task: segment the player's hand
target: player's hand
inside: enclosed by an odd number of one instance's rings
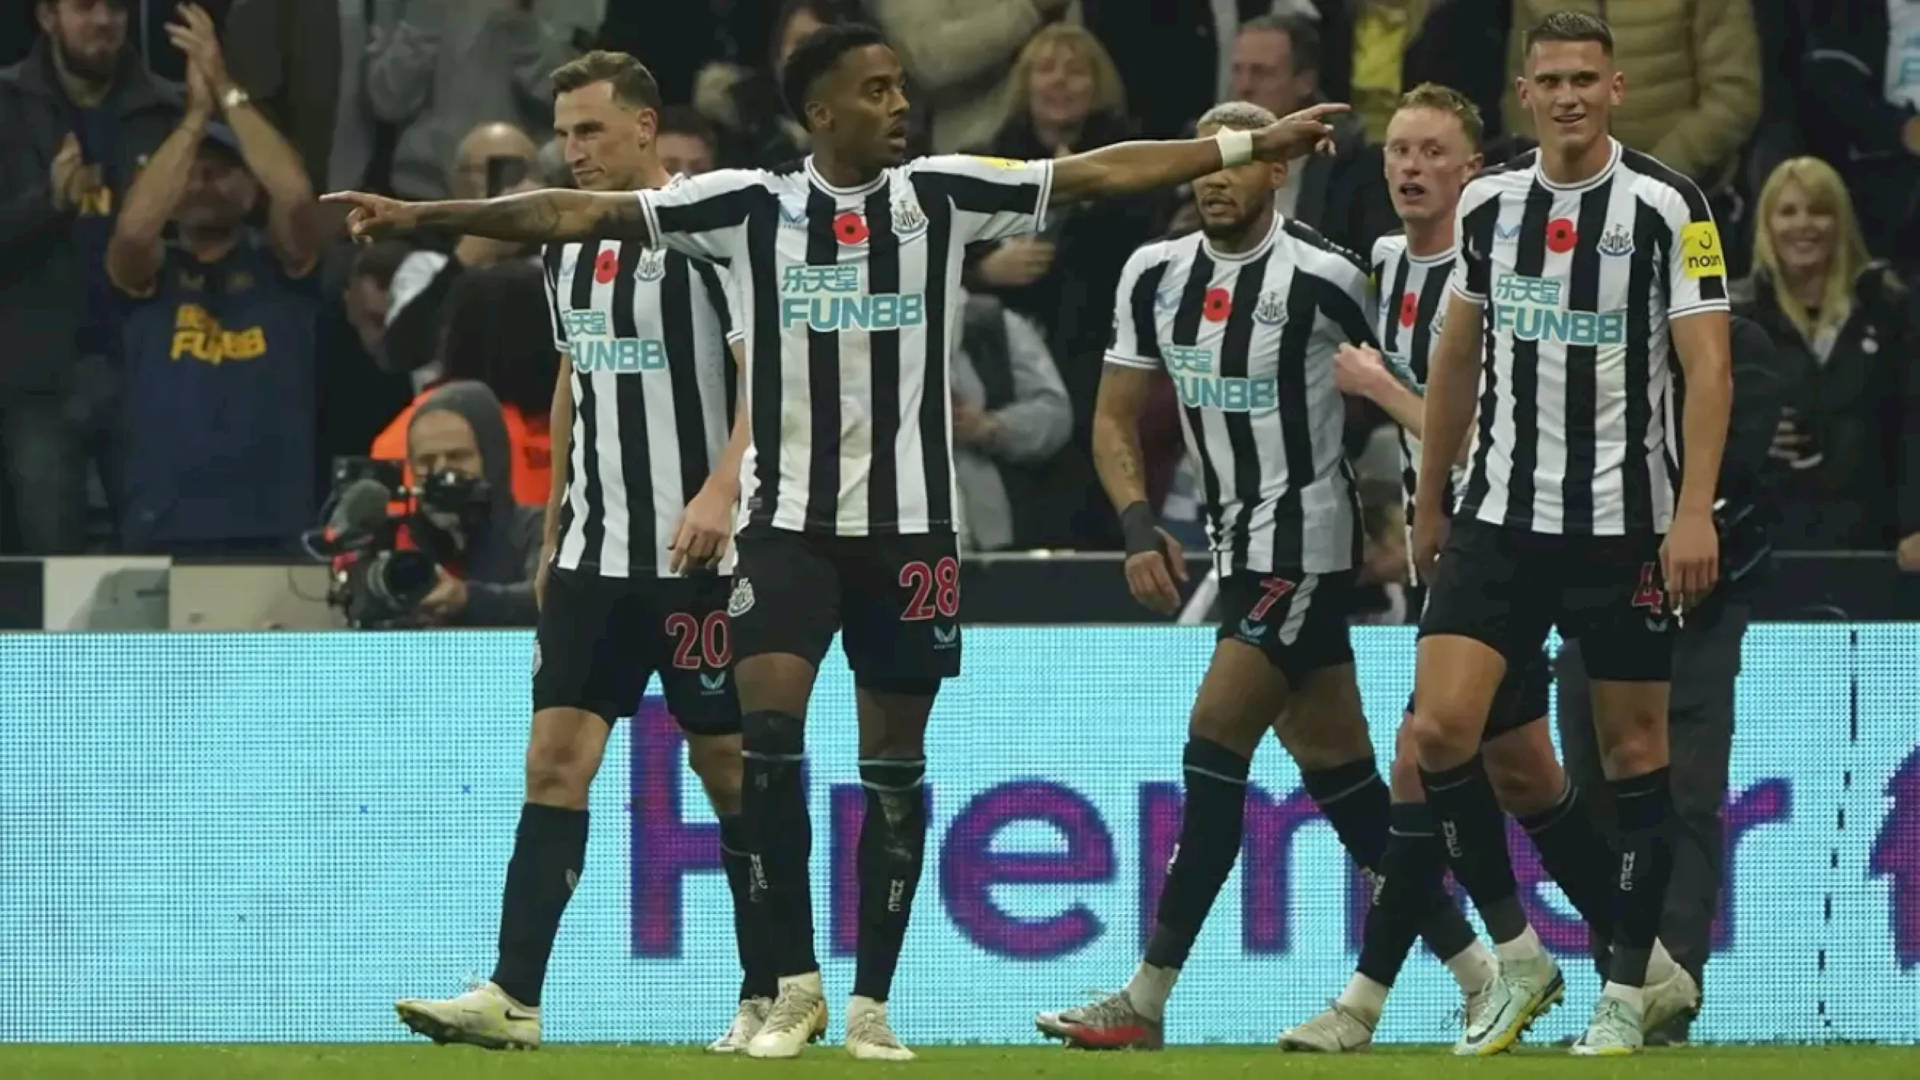
[[[1660,552],[1669,608],[1679,615],[1698,604],[1717,584],[1719,573],[1719,538],[1710,513],[1693,512],[1676,514]]]
[[[1334,376],[1337,388],[1344,394],[1370,398],[1380,379],[1389,377],[1382,354],[1372,347],[1364,345],[1341,344],[1335,352]]]
[[[467,582],[451,574],[443,567],[438,567],[436,584],[417,606],[419,611],[437,622],[444,622],[462,612],[468,605],[469,595]]]
[[[542,611],[544,607],[544,596],[557,550],[552,543],[543,543],[533,582],[534,597],[536,602],[536,611]]]
[[[1437,503],[1432,507],[1417,503],[1414,513],[1414,525],[1412,531],[1412,555],[1413,563],[1423,581],[1430,580],[1434,574],[1438,556],[1450,530],[1450,522],[1444,511]]]
[[[1139,552],[1128,557],[1123,566],[1132,596],[1144,606],[1160,614],[1171,615],[1179,610],[1182,598],[1179,587],[1188,582],[1183,546],[1163,529],[1157,529],[1163,550]]]
[[[980,260],[975,269],[981,281],[989,285],[1004,288],[1017,288],[1032,284],[1044,276],[1051,267],[1056,253],[1055,245],[1050,241],[1024,236],[1005,241]]]
[[[390,198],[359,192],[337,192],[321,196],[320,202],[350,207],[346,222],[348,233],[353,240],[359,243],[367,243],[417,228],[419,215],[416,206]]]
[[[697,571],[710,569],[718,564],[724,555],[730,538],[735,499],[731,494],[711,487],[703,487],[687,505],[670,546],[669,571],[677,574],[686,570]]]
[[[1256,159],[1264,161],[1286,161],[1316,152],[1330,153],[1334,151],[1333,128],[1325,119],[1347,111],[1351,107],[1343,103],[1322,103],[1293,113],[1258,131],[1253,133],[1253,152]]]
[[[82,193],[78,182],[80,174],[84,167],[83,151],[76,136],[70,131],[61,142],[51,164],[49,173],[51,193],[56,210],[64,212],[76,206]]]

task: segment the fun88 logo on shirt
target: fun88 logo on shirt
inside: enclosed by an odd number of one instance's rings
[[[1183,405],[1190,408],[1210,408],[1230,412],[1260,411],[1277,407],[1277,380],[1270,378],[1227,377],[1214,375],[1215,359],[1212,349],[1202,347],[1173,345],[1163,349],[1167,369]]]
[[[612,335],[608,313],[602,311],[576,310],[567,312],[565,318],[569,356],[576,372],[583,375],[598,371],[629,373],[665,370],[669,364],[664,342],[657,339],[620,338]]]
[[[783,273],[781,308],[783,329],[802,326],[821,333],[855,330],[879,331],[904,329],[922,325],[925,320],[924,295],[914,293],[866,295],[858,265],[788,266]]]
[[[1626,313],[1619,311],[1602,313],[1568,310],[1563,301],[1563,282],[1554,279],[1504,273],[1494,283],[1493,330],[1526,341],[1551,341],[1577,346],[1600,346],[1623,345],[1626,340]]]

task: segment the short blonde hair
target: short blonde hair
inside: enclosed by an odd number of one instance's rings
[[[1116,66],[1105,46],[1090,31],[1077,24],[1063,22],[1049,25],[1034,35],[1022,49],[1014,65],[1008,102],[1008,118],[1020,118],[1029,115],[1032,71],[1044,55],[1056,51],[1064,51],[1085,62],[1092,72],[1094,86],[1091,114],[1109,113],[1123,116],[1126,111],[1125,90]]]
[[[1754,265],[1765,271],[1780,309],[1801,334],[1810,340],[1818,330],[1837,324],[1846,316],[1855,281],[1871,260],[1845,183],[1833,167],[1817,157],[1806,156],[1789,159],[1776,167],[1765,182],[1757,203]],[[1817,320],[1784,281],[1769,222],[1788,185],[1802,188],[1814,212],[1831,214],[1836,220],[1835,251],[1827,274]]]
[[[1431,109],[1453,115],[1460,123],[1472,148],[1479,150],[1484,134],[1484,122],[1478,107],[1462,93],[1452,88],[1433,82],[1424,82],[1403,94],[1395,111],[1419,108]]]

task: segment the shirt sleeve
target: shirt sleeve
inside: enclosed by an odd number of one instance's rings
[[[1474,199],[1474,184],[1470,183],[1456,209],[1455,235],[1459,242],[1458,252],[1450,279],[1450,292],[1477,306],[1484,306],[1488,297],[1491,260],[1488,245],[1494,232],[1482,218],[1494,216],[1497,222],[1498,200],[1490,198]]]
[[[924,191],[930,187],[952,204],[955,242],[963,244],[1040,232],[1045,228],[1053,173],[1052,160],[1025,161],[965,155],[944,155],[922,159],[909,167],[916,187]]]
[[[745,341],[746,337],[745,323],[738,293],[730,275],[722,274],[718,275],[720,282],[721,294],[723,299],[721,315],[724,325],[726,339],[729,345]]]
[[[1368,267],[1357,256],[1343,250],[1334,250],[1326,261],[1327,269],[1318,276],[1325,286],[1320,290],[1320,307],[1327,318],[1338,327],[1341,335],[1350,343],[1377,346],[1376,333],[1367,313],[1374,309],[1372,279]]]
[[[652,243],[700,260],[724,263],[745,252],[746,225],[755,206],[772,198],[765,182],[765,173],[753,170],[727,169],[681,180],[663,188],[637,192],[648,235]]]
[[[1685,176],[1673,176],[1658,208],[1673,237],[1666,254],[1667,313],[1669,320],[1700,312],[1729,310],[1725,256],[1720,237],[1709,206],[1695,184]]]
[[[558,271],[561,245],[548,245],[543,257],[542,278],[549,311],[551,328],[554,335],[554,345],[557,352],[566,353],[570,347],[564,314],[560,304],[556,279]]]
[[[1109,363],[1138,369],[1155,370],[1164,366],[1158,339],[1157,288],[1166,264],[1155,257],[1160,245],[1154,244],[1138,249],[1124,266],[1116,291],[1112,340],[1104,358]]]

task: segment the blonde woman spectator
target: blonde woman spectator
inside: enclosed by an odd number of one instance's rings
[[[1085,453],[1104,350],[1111,332],[1110,300],[1128,256],[1155,233],[1161,200],[1148,196],[1094,201],[1049,211],[1049,227],[1045,234],[978,246],[969,267],[968,282],[1039,325],[1071,402],[1077,445],[1041,469],[1049,474],[1039,486],[1047,495],[1029,518],[1022,538],[1033,543],[1064,544],[1082,533],[1075,521],[1105,524],[1112,520]],[[1021,160],[1055,157],[1085,151],[1134,137],[1122,83],[1108,52],[1093,34],[1078,24],[1057,23],[1040,31],[1025,45],[1014,64],[1007,112],[992,141],[976,149],[988,155]]]
[[[1752,296],[1738,308],[1763,326],[1778,345],[1789,406],[1782,410],[1770,455],[1781,465],[1778,492],[1782,520],[1774,535],[1781,549],[1899,549],[1902,568],[1920,571],[1920,321],[1912,293],[1884,263],[1871,260],[1843,180],[1831,166],[1814,157],[1784,161],[1769,177],[1759,199]]]

